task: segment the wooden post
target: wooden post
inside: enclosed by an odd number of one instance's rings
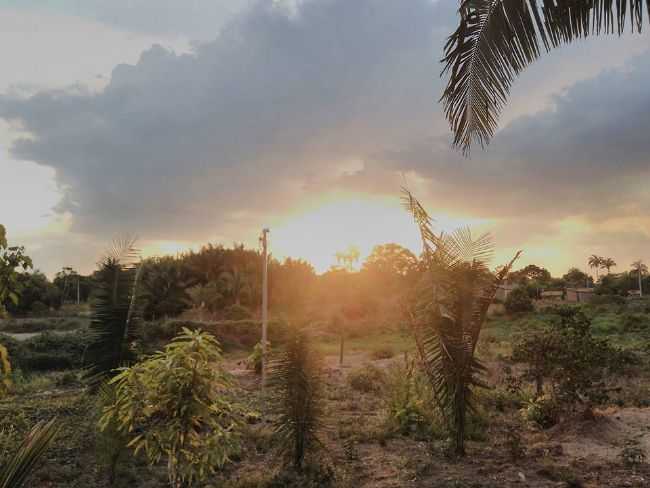
[[[263,272],[262,295],[262,387],[266,386],[267,368],[267,339],[268,317],[268,241],[267,236],[269,232],[268,228],[263,229],[261,238],[263,250]]]

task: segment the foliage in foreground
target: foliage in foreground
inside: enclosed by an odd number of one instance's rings
[[[138,315],[136,311],[138,276],[139,270],[134,263],[137,255],[133,241],[116,242],[100,263],[100,268],[97,274],[97,288],[92,311],[92,319],[89,330],[91,336],[85,358],[86,362],[90,367],[88,375],[93,383],[97,384],[117,368],[135,359],[132,346],[137,338]]]
[[[290,456],[296,470],[302,470],[305,454],[319,445],[318,434],[321,427],[322,409],[321,386],[318,362],[312,350],[309,337],[304,330],[299,330],[287,343],[285,349],[278,353],[270,365],[269,385],[272,389],[274,409],[279,415],[275,422],[275,434],[282,453]]]
[[[167,462],[170,486],[178,487],[202,480],[229,461],[229,456],[239,449],[238,427],[243,415],[243,408],[228,399],[226,393],[232,382],[223,367],[219,343],[210,335],[202,332],[185,329],[164,350],[122,371],[108,383],[115,387],[115,402],[106,408],[99,424],[102,430],[110,429],[115,424],[118,431],[131,437],[129,444],[136,452],[143,451],[152,465],[164,458]]]
[[[32,429],[20,445],[15,454],[6,461],[0,468],[0,488],[20,488],[24,486],[29,476],[35,469],[40,459],[58,431],[60,427],[55,418],[46,423],[39,423]]]
[[[490,237],[486,234],[474,240],[469,229],[460,229],[450,235],[434,234],[431,227],[431,219],[422,206],[409,192],[405,190],[404,205],[413,217],[420,230],[423,244],[423,265],[426,270],[417,302],[411,314],[416,345],[424,371],[431,384],[437,406],[448,424],[455,453],[459,455],[464,455],[464,443],[468,409],[473,411],[472,388],[483,384],[479,377],[484,368],[474,355],[482,327],[499,284],[503,282],[519,253],[494,276],[486,266],[494,252]]]

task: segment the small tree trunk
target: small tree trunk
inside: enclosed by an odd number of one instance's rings
[[[340,349],[339,366],[341,367],[343,366],[344,350],[345,337],[343,333],[341,333],[340,338]]]

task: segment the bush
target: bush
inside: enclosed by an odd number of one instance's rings
[[[638,332],[646,330],[650,330],[650,319],[647,315],[641,314],[629,313],[625,313],[622,317],[621,321],[624,332]]]
[[[11,364],[9,360],[9,355],[7,349],[0,343],[0,399],[7,395],[10,391],[12,387],[12,382],[11,378],[12,374]]]
[[[440,423],[440,419],[431,408],[435,403],[429,384],[420,371],[416,369],[413,361],[409,361],[404,364],[394,365],[388,369],[386,382],[384,390],[386,395],[385,402],[387,428],[403,435],[415,434],[427,438],[433,435],[437,437],[445,437]]]
[[[556,317],[542,331],[530,332],[515,342],[513,348],[513,360],[526,363],[528,367],[524,374],[524,378],[535,382],[538,396],[542,396],[544,383],[548,381],[553,398],[567,406],[572,406],[577,402],[587,399],[592,402],[603,402],[606,398],[601,382],[607,372],[616,370],[624,356],[610,345],[607,340],[593,338],[591,331],[591,323],[581,310],[574,307],[558,307],[556,311]]]
[[[553,426],[558,422],[561,410],[557,402],[550,396],[542,396],[527,402],[523,410],[524,417],[528,420],[536,424],[540,427],[545,429]]]
[[[207,322],[199,322],[183,320],[169,320],[162,325],[166,339],[173,337],[183,329],[196,330],[200,329],[210,333],[218,340],[224,350],[243,349],[249,350],[261,341],[262,327],[261,321],[251,320]],[[289,331],[287,323],[283,321],[273,320],[268,323],[268,341],[278,346],[286,341]]]
[[[529,312],[534,310],[533,301],[525,288],[519,287],[511,291],[508,295],[505,301],[505,308],[508,313],[520,313]]]
[[[241,305],[234,304],[225,308],[222,315],[224,320],[244,320],[251,319],[252,315],[251,311],[247,308]]]
[[[83,332],[79,331],[64,334],[48,333],[43,333],[21,342],[6,336],[0,336],[0,341],[6,346],[15,367],[25,371],[40,371],[74,369],[81,366],[84,352],[87,341],[87,335]]]
[[[115,387],[115,400],[105,410],[99,424],[103,432],[115,425],[118,432],[131,437],[129,444],[136,452],[142,450],[151,464],[157,464],[162,458],[166,458],[170,485],[174,487],[192,485],[224,465],[239,447],[239,435],[237,431],[242,422],[244,411],[239,405],[230,401],[226,395],[231,386],[230,377],[223,367],[219,344],[210,334],[185,329],[164,350],[121,372],[108,383]]]
[[[625,305],[626,301],[624,297],[619,295],[609,294],[599,294],[595,293],[588,304],[596,306],[601,305],[614,305],[618,306]]]
[[[356,369],[350,372],[347,377],[347,381],[350,387],[356,390],[364,393],[377,392],[385,385],[386,379],[386,375],[383,370],[373,365],[369,365]]]

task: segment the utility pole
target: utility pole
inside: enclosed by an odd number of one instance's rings
[[[80,277],[81,276],[77,275],[77,306],[81,305],[80,304]]]
[[[263,272],[262,295],[262,387],[266,386],[267,368],[267,339],[268,317],[268,237],[269,229],[264,227],[260,238],[263,250]]]

